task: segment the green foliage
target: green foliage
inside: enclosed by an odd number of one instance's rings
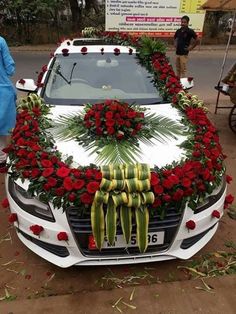
[[[97,154],[96,161],[102,164],[106,164],[110,163],[115,164],[125,163],[129,164],[137,162],[137,158],[140,157],[141,153],[139,146],[140,141],[146,145],[154,145],[153,139],[154,140],[164,143],[168,139],[173,138],[175,139],[177,135],[183,134],[182,126],[173,120],[166,117],[158,116],[153,113],[145,113],[145,123],[142,128],[140,133],[136,136],[123,139],[125,140],[117,140],[107,134],[107,137],[101,136],[100,139],[96,139],[88,133],[88,129],[83,126],[83,113],[76,116],[69,115],[61,116],[55,123],[53,131],[54,137],[60,140],[75,140],[92,154]]]

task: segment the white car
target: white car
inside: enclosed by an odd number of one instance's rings
[[[188,259],[201,249],[214,235],[223,212],[226,193],[226,184],[223,156],[215,128],[207,118],[203,104],[194,96],[183,90],[161,46],[148,39],[127,43],[127,38],[120,37],[116,45],[117,35],[104,42],[94,39],[75,39],[62,42],[43,71],[37,83],[30,79],[20,79],[15,86],[20,90],[30,92],[29,96],[20,101],[17,124],[12,136],[12,144],[8,147],[9,167],[6,183],[7,194],[11,212],[10,221],[14,223],[19,238],[28,248],[45,259],[61,267],[69,267],[73,265],[106,265],[151,262],[177,258]],[[192,79],[186,80],[186,84],[193,84]]]

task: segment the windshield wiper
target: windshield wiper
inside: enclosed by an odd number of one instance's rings
[[[73,65],[72,70],[71,68],[70,81],[69,83],[71,84],[72,77],[74,69],[77,64],[76,61]]]
[[[61,72],[59,68],[56,69],[55,72],[57,74],[67,82],[65,83],[69,83],[67,84],[71,85],[71,82],[74,69],[77,64],[78,63],[74,63],[72,67],[70,75],[70,79],[68,80]]]
[[[56,69],[55,72],[57,74],[66,81],[66,84],[67,82],[70,86],[71,82],[67,80],[67,78],[63,75],[59,69]]]

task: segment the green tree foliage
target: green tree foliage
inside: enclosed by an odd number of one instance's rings
[[[48,31],[56,33],[57,35],[56,41],[57,40],[64,35],[68,35],[72,33],[77,33],[87,26],[91,26],[96,27],[101,25],[104,26],[104,11],[101,7],[101,1],[93,0],[30,0],[32,1],[24,0],[0,0],[0,12],[4,14],[4,25],[5,33],[3,32],[8,40],[23,43],[28,43],[35,42],[34,38],[44,31],[44,33]]]

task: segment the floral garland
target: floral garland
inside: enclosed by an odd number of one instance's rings
[[[206,111],[202,102],[197,97],[183,91],[177,78],[168,60],[163,52],[151,51],[155,45],[151,46],[149,54],[142,51],[141,39],[135,39],[123,34],[106,34],[108,40],[125,44],[130,43],[135,44],[141,60],[154,75],[156,84],[164,97],[172,102],[185,116],[185,122],[191,130],[188,140],[182,145],[186,151],[186,159],[177,164],[175,162],[162,168],[155,167],[151,172],[150,184],[154,197],[154,202],[149,208],[150,213],[158,211],[163,217],[167,209],[173,205],[178,210],[183,210],[187,201],[194,211],[201,200],[209,194],[218,186],[225,171],[223,161],[225,157],[222,152],[217,131],[206,116]],[[72,205],[78,207],[80,211],[90,210],[94,197],[100,186],[102,178],[102,174],[99,168],[93,165],[87,167],[71,168],[72,159],[62,161],[60,152],[55,149],[54,141],[47,130],[51,127],[51,122],[47,116],[50,109],[37,95],[30,95],[20,103],[17,123],[12,135],[11,143],[4,151],[9,154],[9,173],[14,178],[29,179],[29,190],[33,195],[37,195],[42,201],[52,202],[54,206],[66,208]],[[189,224],[188,228],[193,230],[193,224]],[[233,201],[232,197],[228,199],[228,204]],[[227,183],[232,179],[227,175]]]
[[[137,105],[127,103],[116,100],[106,100],[104,103],[90,104],[85,105],[82,111],[78,114],[71,116],[70,114],[61,116],[56,120],[53,133],[55,138],[62,140],[68,140],[72,139],[76,141],[88,151],[90,151],[92,155],[95,151],[97,155],[95,162],[102,164],[130,164],[138,162],[136,158],[141,154],[139,146],[140,141],[146,144],[152,145],[154,140],[165,142],[166,138],[173,138],[184,133],[182,125],[169,118],[151,113],[146,109]]]

